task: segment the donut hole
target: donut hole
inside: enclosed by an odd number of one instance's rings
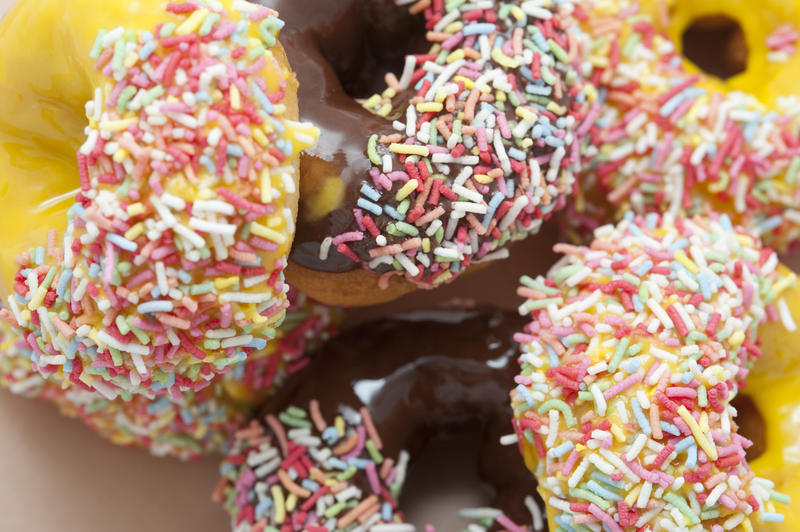
[[[469,465],[478,463],[479,458],[480,438],[474,434],[458,438],[452,437],[439,437],[428,442],[412,456],[406,482],[401,496],[403,509],[409,522],[414,523],[418,530],[423,530],[426,523],[434,524],[437,530],[462,530],[467,522],[458,517],[458,512],[461,508],[490,506],[495,496],[494,489],[479,478],[477,468]]]
[[[749,396],[740,394],[731,403],[738,412],[736,419],[739,434],[753,442],[753,444],[746,452],[748,461],[754,460],[766,452],[766,426],[765,421],[756,404]]]
[[[694,20],[685,30],[682,35],[683,54],[686,58],[707,74],[725,80],[743,72],[747,69],[748,51],[744,32],[738,21],[725,15],[720,14],[702,17]]]
[[[354,8],[348,11],[346,20],[336,21],[337,33],[326,36],[317,36],[320,52],[333,68],[345,92],[352,98],[361,99],[383,91],[386,87],[385,77],[386,73],[393,73],[399,77],[403,71],[406,54],[425,53],[429,46],[425,38],[426,32],[424,18],[420,15],[410,15],[407,7],[399,7],[385,0],[375,1],[364,1],[354,3]]]

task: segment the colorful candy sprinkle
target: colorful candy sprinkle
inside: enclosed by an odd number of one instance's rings
[[[767,480],[755,477],[744,455],[751,442],[738,433],[731,401],[742,387],[755,360],[761,356],[758,346],[758,327],[764,320],[777,320],[776,306],[784,290],[796,282],[795,276],[778,274],[778,256],[752,235],[732,225],[726,215],[668,221],[655,214],[640,218],[628,213],[619,225],[598,228],[591,246],[555,245],[565,256],[546,277],[524,278],[518,294],[528,299],[519,309],[534,320],[515,338],[523,344],[517,387],[512,393],[516,430],[529,466],[534,468],[558,526],[569,532],[602,526],[606,530],[710,530],[753,529],[753,525],[780,515],[775,503],[786,503]]]
[[[430,47],[428,54],[408,55],[401,76],[387,75],[388,89],[363,101],[364,108],[392,122],[395,133],[371,136],[364,147],[373,166],[364,182],[351,222],[338,234],[332,235],[320,249],[320,260],[328,260],[334,250],[384,277],[399,275],[423,287],[432,287],[453,280],[471,264],[507,257],[507,243],[537,232],[542,223],[562,207],[575,186],[575,165],[579,160],[577,126],[582,120],[587,97],[580,77],[571,64],[579,53],[571,1],[513,4],[491,1],[413,4],[411,13],[424,12]]]

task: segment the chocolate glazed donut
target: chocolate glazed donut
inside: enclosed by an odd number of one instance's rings
[[[313,122],[323,130],[318,144],[304,154],[301,164],[301,204],[288,281],[326,304],[362,305],[391,300],[418,287],[430,288],[453,279],[471,265],[505,257],[509,243],[536,231],[561,206],[575,185],[571,167],[577,154],[576,127],[582,117],[583,85],[567,60],[576,56],[578,46],[564,15],[571,7],[519,9],[513,15],[498,2],[479,2],[492,9],[463,11],[456,7],[445,13],[440,1],[415,16],[392,0],[257,0],[278,11],[287,24],[280,36],[300,83],[299,96],[302,119]],[[443,47],[452,52],[455,62],[435,64]],[[472,29],[450,33],[448,22],[468,24]],[[457,67],[437,85],[439,72],[451,65]],[[386,90],[385,73],[404,72],[400,79],[387,75],[391,88]]]
[[[511,337],[523,324],[521,317],[500,311],[447,309],[418,312],[362,325],[333,339],[314,355],[315,362],[285,385],[281,395],[264,410],[266,425],[256,421],[239,435],[222,467],[224,479],[217,494],[231,512],[234,526],[249,530],[269,525],[285,530],[339,530],[358,520],[365,530],[382,524],[405,521],[397,504],[409,456],[413,458],[430,439],[447,435],[453,442],[475,433],[481,437],[480,462],[474,464],[481,478],[496,490],[495,503],[500,511],[486,513],[509,531],[508,518],[518,523],[531,523],[531,515],[522,500],[535,493],[536,484],[522,462],[516,445],[500,446],[499,437],[509,433],[511,412],[508,401],[508,389],[512,387],[517,346]],[[298,495],[294,510],[280,509],[292,492]]]

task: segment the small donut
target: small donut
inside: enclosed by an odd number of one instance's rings
[[[618,225],[599,228],[590,246],[556,245],[565,255],[546,277],[524,278],[519,294],[527,299],[519,309],[534,319],[516,339],[523,344],[517,387],[512,392],[516,429],[528,467],[537,474],[552,530],[590,524],[612,531],[747,530],[780,522],[797,511],[783,507],[789,498],[773,490],[773,482],[755,476],[746,458],[746,450],[754,444],[739,432],[735,408],[731,406],[755,361],[762,355],[758,347],[760,323],[779,319],[786,309],[785,294],[796,281],[794,274],[779,274],[777,253],[762,246],[757,238],[732,225],[726,216],[665,221],[658,216],[636,217],[629,215]]]
[[[225,452],[229,440],[236,430],[245,424],[254,407],[276,391],[288,377],[303,368],[309,361],[306,355],[334,334],[343,314],[337,310],[318,304],[304,295],[292,291],[286,320],[277,337],[264,351],[233,367],[230,372],[203,389],[174,396],[149,397],[142,394],[134,394],[127,400],[120,398],[110,400],[88,387],[73,386],[64,388],[55,378],[44,379],[32,361],[30,347],[13,334],[4,322],[0,322],[3,338],[0,342],[0,385],[18,395],[50,401],[67,417],[80,419],[92,430],[115,444],[143,448],[156,456],[170,456],[185,460],[198,458],[208,454]]]
[[[782,251],[800,238],[800,189],[797,178],[800,165],[796,150],[800,144],[800,113],[791,66],[800,60],[793,51],[788,64],[768,62],[771,55],[765,43],[781,41],[768,35],[774,31],[785,33],[784,25],[800,23],[800,5],[795,1],[767,1],[757,9],[742,11],[740,3],[729,0],[702,2],[676,0],[665,25],[654,23],[648,13],[657,12],[661,0],[649,0],[641,12],[632,2],[589,2],[585,8],[583,26],[595,43],[581,73],[598,85],[600,96],[592,112],[585,156],[589,170],[581,176],[581,187],[588,197],[580,204],[587,216],[571,216],[595,227],[612,219],[607,211],[591,212],[597,203],[608,203],[617,214],[633,209],[637,212],[656,212],[700,214],[713,210],[729,214],[735,223],[762,237],[766,244]],[[705,73],[683,58],[679,36],[689,22],[708,14],[721,14],[738,20],[744,31],[749,54],[745,72],[724,81]],[[702,25],[694,30],[702,36]],[[723,51],[716,60],[722,64]]]
[[[0,25],[0,205],[6,213],[0,229],[0,270],[6,298],[2,314],[34,351],[39,369],[48,374],[54,368],[67,382],[88,384],[111,400],[123,391],[156,393],[196,390],[267,344],[285,314],[287,289],[282,276],[293,234],[297,192],[297,153],[314,141],[316,129],[296,122],[296,83],[276,37],[283,23],[268,9],[244,2],[198,0],[185,3],[164,3],[159,0],[107,3],[90,0],[28,0],[18,3]]]
[[[479,515],[489,518],[491,530],[527,531],[531,529],[514,523],[532,523],[535,530],[543,530],[543,517],[532,497],[526,501],[533,515],[524,506],[525,495],[534,493],[535,483],[514,448],[498,445],[498,438],[509,433],[510,412],[507,389],[516,371],[513,332],[523,324],[519,316],[492,310],[440,309],[403,315],[362,325],[341,334],[316,353],[310,367],[289,382],[251,425],[239,431],[221,467],[223,478],[214,496],[231,514],[232,528],[238,532],[267,530],[329,532],[334,530],[400,532],[415,530],[406,522],[399,504],[410,461],[432,437],[447,435],[457,439],[476,433],[481,437],[479,463],[463,465],[477,468],[481,478],[495,488],[497,509],[482,511]]]
[[[476,3],[438,2],[401,7],[409,2],[382,0],[259,0],[279,11],[288,23],[282,40],[300,81],[301,116],[322,128],[320,142],[301,157],[301,205],[287,279],[304,292],[328,304],[362,305],[391,300],[418,287],[430,288],[452,281],[472,265],[506,257],[510,243],[538,231],[542,223],[563,207],[574,186],[579,140],[575,130],[582,119],[587,95],[570,61],[583,54],[571,19],[572,2],[507,4],[496,1]],[[399,77],[388,73],[388,88],[382,77],[389,68],[403,68]]]

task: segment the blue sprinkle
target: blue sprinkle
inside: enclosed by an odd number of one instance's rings
[[[374,214],[377,216],[381,215],[383,211],[380,206],[364,198],[360,197],[357,201],[357,206]]]
[[[516,390],[521,394],[523,398],[529,406],[533,406],[537,403],[530,392],[526,387],[521,384],[517,384]]]
[[[476,35],[484,35],[492,33],[496,31],[496,27],[495,24],[489,23],[474,23],[476,24],[471,24],[463,28],[462,32],[465,36]]]
[[[38,246],[35,250],[35,256],[34,260],[37,265],[40,265],[44,264],[45,256],[45,250],[43,246]]]
[[[142,303],[137,306],[137,311],[142,314],[158,312],[169,312],[173,310],[173,303],[170,301],[151,301]]]
[[[594,480],[590,480],[585,484],[586,488],[602,498],[617,501],[624,500],[619,495],[605,488],[598,483]]]
[[[681,434],[679,429],[675,425],[661,420],[660,424],[662,431],[677,436]]]
[[[63,298],[66,290],[66,288],[72,277],[73,271],[72,269],[64,269],[61,275],[57,286],[56,291],[57,296]]]
[[[691,469],[695,469],[697,463],[697,459],[698,451],[696,445],[692,445],[692,446],[688,448],[687,457],[685,464],[687,468]]]
[[[384,206],[384,210],[388,215],[397,220],[403,221],[406,218],[398,212],[395,208],[389,205],[385,205],[387,206]]]
[[[634,397],[631,401],[632,411],[633,409],[634,416],[642,431],[648,436],[652,435],[652,430],[650,425],[642,410],[638,399]]]
[[[128,239],[116,234],[112,233],[108,233],[106,238],[118,247],[127,251],[135,251],[138,247],[136,243]]]
[[[381,193],[367,183],[363,183],[360,190],[360,193],[375,202],[379,201],[381,197]]]
[[[330,445],[336,442],[339,438],[339,434],[335,427],[329,426],[324,430],[322,434],[322,438],[326,443]]]
[[[686,450],[695,445],[695,441],[693,437],[690,436],[683,439],[676,444],[675,447],[676,452],[680,453]]]
[[[554,448],[552,448],[550,452],[552,456],[558,458],[571,451],[574,447],[573,442],[569,441],[565,441],[560,445]]]

